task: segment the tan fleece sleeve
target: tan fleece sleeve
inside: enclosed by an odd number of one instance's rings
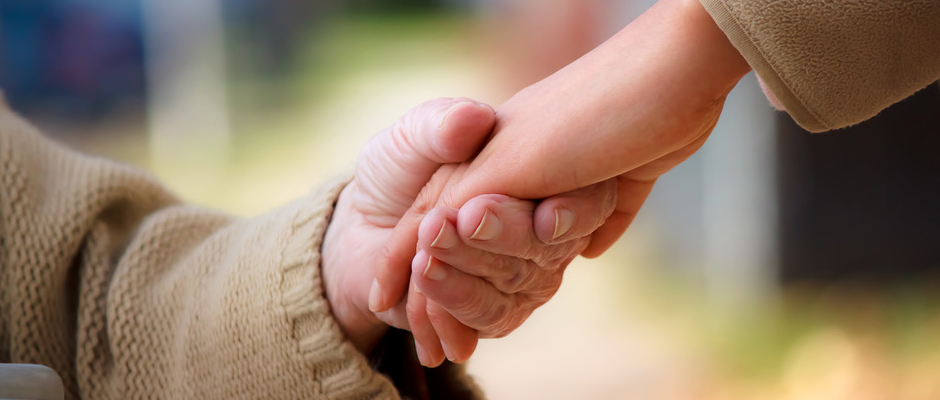
[[[813,132],[835,129],[862,122],[940,78],[940,1],[928,0],[700,0],[712,17],[794,119],[803,127]]]
[[[319,247],[342,183],[335,183],[307,198],[257,218],[241,219],[180,203],[146,175],[130,167],[74,153],[41,137],[34,129],[3,106],[0,119],[0,362],[35,363],[50,366],[63,377],[69,399],[383,399],[400,397],[388,379],[372,370],[367,359],[345,340],[332,317],[321,288]]]

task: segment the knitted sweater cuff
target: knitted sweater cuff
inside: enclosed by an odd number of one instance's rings
[[[319,393],[329,393],[331,398],[344,399],[383,398],[398,398],[397,392],[389,380],[371,369],[369,362],[344,336],[332,315],[324,291],[320,269],[321,255],[319,251],[337,198],[349,180],[343,179],[331,183],[313,199],[301,202],[291,226],[292,232],[282,251],[280,264],[282,304],[291,328],[290,334],[298,356],[302,361],[319,388]]]

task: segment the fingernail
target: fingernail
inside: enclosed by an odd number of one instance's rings
[[[455,109],[463,105],[468,104],[472,104],[474,103],[464,101],[453,105],[444,112],[439,121],[439,128],[442,128],[445,122],[448,115]]]
[[[415,341],[415,347],[418,358],[421,365],[425,366],[429,366],[430,362],[430,358],[425,350],[421,345],[421,344]]]
[[[431,244],[430,246],[436,248],[444,250],[449,250],[455,246],[458,238],[457,237],[456,232],[449,229],[450,224],[445,220],[437,236]]]
[[[451,351],[447,343],[442,341],[441,344],[446,357],[446,358],[452,362],[456,363],[458,362],[456,357]]]
[[[381,312],[381,289],[378,280],[374,279],[370,290],[369,299],[369,309],[373,312]]]
[[[555,208],[555,220],[554,231],[552,239],[556,239],[565,234],[570,230],[574,222],[574,216],[572,212],[564,208]]]
[[[501,230],[501,222],[493,213],[487,210],[479,225],[469,239],[485,241],[495,239],[499,234]]]
[[[433,281],[439,281],[443,280],[446,276],[446,272],[443,266],[434,262],[434,257],[429,257],[428,263],[423,275],[426,278]]]

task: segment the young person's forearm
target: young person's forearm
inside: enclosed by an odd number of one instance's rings
[[[657,176],[683,160],[696,150],[714,125],[726,94],[747,71],[748,67],[700,5],[692,0],[663,0],[603,45],[551,76],[523,90],[498,109],[493,137],[471,164],[458,166],[439,193],[438,204],[458,208],[477,195],[502,194],[524,199],[543,199],[618,176],[615,211],[593,237],[589,254],[597,256],[622,234],[643,202]],[[404,294],[408,279],[395,268],[413,260],[415,240],[403,232],[389,241],[386,267],[378,268],[369,307],[373,311],[384,311],[395,305]],[[408,232],[415,228],[399,224],[395,231]],[[430,209],[420,206],[413,209],[417,216]]]
[[[713,126],[715,117],[703,116],[714,107],[720,107],[725,96],[750,68],[696,0],[663,0],[598,48],[551,76],[523,90],[499,108],[496,135],[475,162],[462,185],[464,198],[487,190],[527,198],[540,198],[595,183],[637,168],[692,142]]]

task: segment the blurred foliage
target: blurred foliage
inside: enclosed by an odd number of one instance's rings
[[[927,399],[940,397],[940,381],[928,377],[940,372],[940,302],[936,286],[927,282],[885,288],[848,284],[825,286],[797,286],[786,288],[776,302],[728,320],[722,320],[712,329],[707,330],[702,340],[713,365],[717,367],[712,385],[717,392],[726,394],[717,398],[752,399]]]
[[[309,102],[329,102],[328,94],[337,90],[344,84],[344,78],[370,69],[395,70],[413,68],[415,62],[434,62],[434,57],[452,57],[455,51],[470,35],[473,28],[470,20],[464,16],[447,13],[434,13],[421,12],[398,14],[340,14],[322,21],[320,26],[306,31],[284,73],[276,76],[260,76],[249,67],[239,67],[244,61],[232,62],[236,71],[231,81],[230,96],[234,109],[246,111],[237,113],[235,117],[272,111],[276,113],[284,113],[285,107],[310,106]],[[251,45],[238,44],[230,58],[241,60],[253,60]],[[235,32],[231,41],[240,43],[246,32]]]
[[[678,397],[664,397],[670,399],[747,400],[927,400],[940,398],[940,328],[940,283],[928,280],[910,280],[901,284],[877,285],[847,282],[839,284],[795,284],[781,288],[777,295],[753,304],[719,305],[709,298],[701,281],[693,275],[668,273],[658,269],[655,262],[630,260],[631,267],[604,270],[613,285],[619,286],[612,300],[621,304],[627,315],[611,316],[617,320],[635,312],[633,317],[668,339],[667,352],[679,352],[683,360],[676,372],[692,364],[694,372],[691,378],[680,374],[673,378],[672,385],[689,387]]]
[[[377,71],[389,72],[414,70],[416,62],[433,65],[454,58],[466,56],[466,39],[473,28],[470,20],[459,15],[420,12],[394,15],[381,14],[357,15],[339,14],[325,21],[318,29],[308,31],[285,74],[273,78],[255,77],[245,74],[234,77],[229,87],[229,95],[233,110],[234,149],[238,159],[252,159],[264,154],[280,157],[298,151],[296,146],[275,151],[266,148],[293,142],[295,137],[322,134],[327,132],[298,132],[290,121],[301,119],[311,110],[323,109],[343,93],[351,78],[373,74]],[[272,140],[276,136],[285,140]],[[256,164],[248,161],[247,166]]]

